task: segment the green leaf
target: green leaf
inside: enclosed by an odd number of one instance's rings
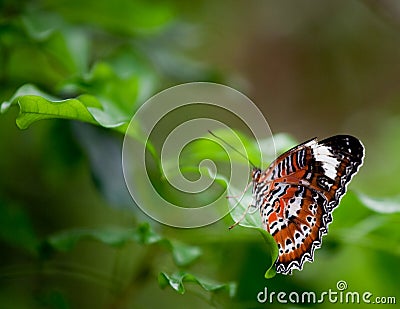
[[[396,213],[400,212],[400,195],[392,197],[380,198],[371,197],[367,195],[361,193],[357,193],[357,195],[362,204],[372,210],[379,213],[386,213],[384,214]]]
[[[184,266],[189,264],[196,259],[201,255],[201,251],[199,247],[191,246],[187,245],[175,240],[174,241],[170,241],[174,262],[179,266]]]
[[[17,125],[22,129],[26,129],[33,123],[39,120],[58,118],[71,119],[92,123],[96,123],[96,121],[82,102],[76,99],[71,99],[63,101],[50,101],[43,98],[43,97],[27,95],[18,99],[18,103],[20,107],[20,113],[17,119]]]
[[[209,159],[216,161],[227,163],[233,161],[248,164],[248,161],[242,155],[246,156],[251,161],[255,164],[259,165],[260,158],[258,150],[258,145],[252,140],[249,137],[238,131],[234,131],[234,133],[230,130],[217,130],[213,131],[214,134],[224,141],[224,143],[220,140],[205,131],[205,138],[197,140],[189,145],[186,151],[191,155],[187,157],[191,162],[200,161],[203,159]],[[181,162],[187,165],[190,165],[185,162]],[[237,151],[233,150],[231,147],[235,148]]]
[[[7,112],[11,105],[19,103],[18,102],[18,98],[28,95],[39,96],[49,100],[57,100],[56,98],[42,91],[35,86],[31,84],[26,84],[17,89],[17,90],[14,94],[9,101],[6,101],[1,104],[0,112],[3,113]]]
[[[270,234],[263,228],[262,229],[258,228],[258,230],[261,234],[269,249],[270,255],[270,259],[271,257],[270,263],[268,263],[269,267],[265,273],[265,278],[269,279],[274,277],[276,275],[276,271],[274,265],[274,264],[278,257],[279,253],[278,247],[276,242],[272,235]]]
[[[184,283],[192,282],[197,284],[205,290],[209,292],[226,291],[230,297],[234,296],[236,292],[236,284],[232,282],[228,283],[218,283],[208,279],[201,278],[189,273],[184,272],[180,272],[174,273],[170,275],[164,272],[160,272],[158,276],[158,282],[161,288],[169,286],[180,294],[184,294],[186,290]]]
[[[4,113],[13,105],[19,105],[20,111],[16,121],[19,128],[25,129],[35,122],[41,120],[59,118],[75,120],[96,124],[105,127],[117,127],[125,124],[128,120],[126,116],[120,111],[110,105],[107,106],[107,111],[103,111],[105,107],[93,96],[89,95],[82,95],[75,99],[58,100],[42,92],[31,85],[25,85],[20,88],[9,102],[4,102],[1,106],[1,112]]]
[[[181,242],[172,241],[159,235],[152,229],[148,223],[144,223],[139,225],[136,229],[118,229],[114,228],[104,229],[77,229],[69,230],[51,236],[46,239],[43,245],[43,248],[50,248],[57,251],[68,251],[74,248],[79,241],[83,239],[93,239],[108,245],[118,247],[130,242],[134,242],[145,245],[158,244],[166,248],[171,251],[175,263],[179,266],[184,266],[190,264],[201,255],[201,251],[199,248],[180,243]]]

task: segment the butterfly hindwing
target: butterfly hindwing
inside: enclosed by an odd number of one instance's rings
[[[328,224],[332,221],[331,212],[327,210],[327,200],[320,192],[303,185],[296,185],[279,182],[272,184],[273,188],[271,192],[281,192],[279,196],[275,194],[268,195],[261,206],[262,211],[263,223],[268,232],[273,236],[278,245],[279,255],[276,265],[277,271],[284,274],[291,273],[292,269],[301,269],[306,260],[312,261],[314,250],[321,247],[322,236],[326,234]]]

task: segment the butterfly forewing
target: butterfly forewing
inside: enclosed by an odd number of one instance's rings
[[[332,211],[339,203],[340,199],[346,191],[346,186],[362,164],[364,156],[364,147],[357,138],[346,135],[337,135],[318,142],[314,139],[306,142],[295,147],[278,157],[262,175],[254,180],[254,187],[253,191],[257,206],[260,210],[264,226],[271,234],[277,242],[279,250],[279,255],[276,265],[277,272],[288,274],[294,269],[301,270],[305,261],[313,261],[314,250],[321,246],[322,238],[328,232],[328,225],[332,220]]]

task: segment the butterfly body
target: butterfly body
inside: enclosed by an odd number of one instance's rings
[[[347,185],[362,164],[364,156],[364,148],[362,144],[357,138],[346,135],[336,135],[319,142],[315,139],[310,140],[291,149],[280,156],[264,171],[257,168],[253,169],[252,175],[253,185],[253,195],[256,205],[260,212],[264,227],[274,238],[278,245],[279,254],[276,264],[277,273],[290,274],[294,268],[301,270],[305,261],[313,261],[315,249],[320,248],[323,236],[327,234],[329,224],[332,220],[332,212],[338,205],[346,190]]]

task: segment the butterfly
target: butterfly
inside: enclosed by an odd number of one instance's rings
[[[252,171],[252,192],[255,205],[260,211],[264,228],[272,235],[278,246],[279,254],[275,263],[276,271],[282,274],[291,274],[294,269],[302,270],[305,261],[314,261],[314,250],[320,248],[322,243],[322,237],[328,233],[328,226],[332,221],[332,212],[338,205],[346,190],[347,185],[362,165],[365,151],[362,142],[353,136],[345,135],[336,135],[320,141],[315,138],[294,147],[281,155],[264,171],[255,167]]]

